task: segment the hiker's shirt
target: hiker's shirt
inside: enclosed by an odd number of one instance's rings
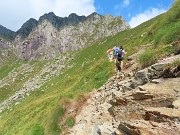
[[[124,58],[125,50],[122,50],[122,58]]]

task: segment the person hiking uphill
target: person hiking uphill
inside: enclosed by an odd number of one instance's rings
[[[113,59],[117,70],[120,71],[121,69],[120,65],[119,64],[118,57],[118,53],[120,50],[120,48],[115,45],[113,48]]]
[[[110,62],[113,61],[113,49],[111,48],[109,48],[106,53],[107,53],[108,57],[108,58]]]
[[[118,71],[119,69],[119,71],[123,70],[123,64],[124,56],[126,53],[124,49],[123,50],[123,46],[121,46],[120,45],[119,50],[117,54],[117,58],[119,65]],[[118,66],[118,65],[117,64],[117,66]]]
[[[113,61],[116,63],[116,62],[118,55],[119,47],[115,46],[113,48],[109,48],[106,52],[107,55],[110,62]]]
[[[115,46],[111,49],[109,48],[106,53],[108,54],[108,57],[110,61],[114,61],[116,67],[118,71],[121,71],[123,68],[123,64],[122,60],[124,59],[124,56],[126,53],[122,46],[119,47]],[[113,53],[113,58],[112,55],[112,51]]]

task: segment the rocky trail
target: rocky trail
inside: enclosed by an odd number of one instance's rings
[[[168,69],[164,69],[167,65],[175,60],[180,60],[180,54],[172,57],[162,60],[155,64],[149,67],[139,71],[134,74],[129,72],[133,70],[133,68],[125,70],[118,75],[116,75],[110,78],[107,83],[97,90],[93,91],[90,97],[79,110],[70,111],[67,113],[70,115],[76,111],[75,125],[64,134],[75,135],[176,135],[180,134],[180,70],[179,66],[175,68]]]

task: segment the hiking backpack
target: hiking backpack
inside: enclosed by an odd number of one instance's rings
[[[119,49],[120,48],[116,47],[114,49],[114,55],[115,57],[118,53]]]
[[[123,50],[121,49],[119,49],[117,59],[119,60],[117,61],[122,61],[123,59]]]
[[[121,49],[119,49],[118,54],[118,58],[122,58],[123,56],[123,50]]]

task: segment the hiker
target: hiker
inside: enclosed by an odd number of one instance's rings
[[[106,53],[107,53],[108,57],[108,58],[110,62],[113,61],[113,49],[111,48],[109,48]]]
[[[119,70],[118,68],[119,71],[123,70],[123,64],[124,56],[126,53],[124,49],[123,50],[123,46],[120,46],[119,49],[117,57],[117,59],[119,63]]]
[[[114,46],[113,49],[113,58],[115,65],[115,70],[116,68],[119,72],[121,70],[119,62],[117,59],[118,57],[118,53],[120,49],[120,48],[116,46]]]

